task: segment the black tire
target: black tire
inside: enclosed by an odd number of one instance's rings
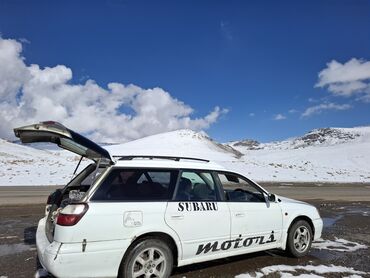
[[[168,244],[162,240],[155,238],[148,238],[139,242],[129,249],[127,254],[126,254],[122,265],[120,271],[121,277],[126,278],[143,277],[141,278],[149,277],[148,274],[152,278],[152,277],[165,278],[169,277],[172,271],[173,265],[173,254]],[[152,258],[150,256],[150,250],[154,250]],[[140,277],[133,274],[143,273]],[[156,264],[163,258],[163,263]],[[142,263],[138,262],[142,260]]]
[[[307,255],[310,250],[312,242],[313,235],[311,227],[307,221],[303,220],[299,220],[292,224],[289,230],[287,240],[286,250],[289,255],[297,258],[302,257]]]

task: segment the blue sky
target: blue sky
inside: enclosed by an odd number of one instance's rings
[[[52,67],[61,64],[73,70],[73,83],[77,84],[93,78],[102,88],[111,82],[137,85],[143,88],[161,87],[173,97],[182,101],[194,109],[193,117],[201,117],[209,113],[216,106],[228,109],[206,132],[219,141],[246,138],[252,138],[262,141],[278,140],[301,134],[314,128],[333,126],[347,127],[370,124],[370,102],[359,99],[358,91],[346,95],[330,92],[328,85],[317,87],[318,75],[333,60],[343,64],[354,58],[364,62],[370,60],[370,1],[136,1],[4,1],[0,2],[0,32],[2,37],[23,41],[23,54],[26,63]],[[301,116],[308,107],[335,104],[334,108],[305,117]],[[282,120],[274,120],[280,113]]]

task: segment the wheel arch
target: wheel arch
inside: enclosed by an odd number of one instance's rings
[[[294,223],[296,223],[298,221],[303,220],[307,222],[309,224],[312,231],[312,236],[314,239],[315,232],[315,228],[313,222],[311,218],[305,215],[298,215],[300,216],[296,216],[291,222],[287,231],[287,234],[289,234],[290,230]]]

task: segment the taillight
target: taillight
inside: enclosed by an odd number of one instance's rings
[[[77,224],[87,211],[88,209],[88,205],[84,203],[80,204],[72,204],[68,205],[60,211],[60,212],[57,218],[57,224],[63,226],[72,226],[76,224]]]

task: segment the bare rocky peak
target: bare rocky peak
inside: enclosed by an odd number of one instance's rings
[[[278,141],[267,143],[261,143],[257,141],[252,139],[248,139],[239,141],[236,141],[226,144],[242,151],[251,150],[257,150],[298,149],[307,147],[312,146],[327,146],[339,144],[348,143],[354,140],[366,140],[366,141],[370,139],[370,127],[356,127],[354,128],[323,128],[315,129],[307,133],[302,136],[288,139],[282,141]]]
[[[246,140],[239,141],[233,144],[233,146],[240,147],[245,147],[251,150],[260,149],[260,143],[258,141],[250,139],[244,139]]]
[[[343,129],[335,128],[321,128],[319,129],[315,129],[301,137],[296,138],[293,140],[293,144],[297,144],[296,148],[297,147],[302,147],[321,144],[328,143],[326,144],[331,144],[344,143],[355,139],[361,135],[353,131]]]

